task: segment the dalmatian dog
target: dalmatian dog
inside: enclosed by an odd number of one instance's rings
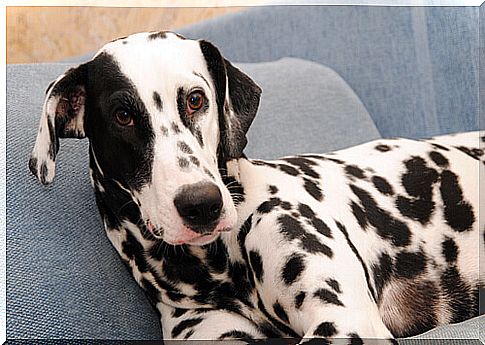
[[[472,132],[420,140],[395,139],[374,141],[330,154],[306,154],[269,161],[248,159],[243,153],[248,129],[257,111],[261,90],[249,77],[225,59],[214,45],[204,40],[194,41],[170,32],[138,33],[106,44],[93,59],[67,71],[48,87],[29,168],[44,185],[53,181],[60,138],[89,138],[91,182],[107,236],[159,313],[164,339],[229,340],[247,343],[269,338],[286,338],[328,344],[342,338],[344,343],[361,344],[378,338],[391,343],[393,338],[415,335],[439,325],[458,322],[478,315],[479,276],[479,254],[484,257],[484,222],[479,217],[479,172],[482,180],[484,152],[479,146],[484,133]]]

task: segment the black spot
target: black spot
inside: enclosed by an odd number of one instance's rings
[[[461,232],[469,230],[472,230],[472,226],[475,221],[475,216],[471,205],[463,199],[463,192],[459,184],[457,175],[447,169],[441,173],[441,183],[440,190],[444,205],[444,211],[446,222],[456,231]]]
[[[155,105],[157,109],[157,110],[161,111],[163,110],[163,106],[161,98],[158,92],[154,91],[153,94],[153,98]]]
[[[286,201],[283,201],[280,206],[282,207],[282,209],[286,210],[290,210],[292,207],[290,203]]]
[[[202,169],[204,170],[205,174],[209,176],[211,179],[214,179],[214,175],[206,168]]]
[[[206,259],[209,266],[213,272],[218,273],[223,273],[227,267],[228,255],[226,247],[221,239],[219,238],[208,246],[206,248]]]
[[[476,304],[473,299],[474,293],[473,289],[462,279],[456,267],[454,266],[450,266],[441,274],[441,286],[447,297],[446,299],[452,312],[452,318],[451,323],[457,323],[478,315],[478,310],[473,308]]]
[[[476,148],[470,148],[462,146],[458,146],[460,147],[454,147],[471,157],[477,160],[479,160],[480,157],[483,156],[484,152],[482,149]]]
[[[193,133],[197,140],[199,144],[202,148],[204,147],[204,143],[202,135],[202,133],[199,127],[195,127]]]
[[[262,283],[262,278],[264,273],[262,259],[259,253],[256,252],[251,250],[249,253],[249,258],[251,265],[253,271],[255,275],[257,280],[261,283]]]
[[[433,151],[429,153],[429,157],[431,158],[434,163],[441,167],[447,167],[449,164],[449,162],[447,158],[445,157],[440,153],[436,151]]]
[[[337,295],[331,291],[323,288],[321,288],[316,291],[315,291],[313,296],[318,298],[324,302],[329,304],[333,304],[339,306],[344,306],[344,305],[339,299]]]
[[[331,230],[320,218],[316,217],[312,218],[311,222],[315,229],[321,234],[327,237],[332,238],[333,238],[331,231]]]
[[[189,156],[190,161],[196,166],[198,167],[200,166],[200,162],[198,158],[194,156],[190,155],[192,156]]]
[[[295,297],[295,307],[296,309],[300,309],[303,303],[306,296],[306,293],[303,291],[302,291],[297,295]]]
[[[236,330],[232,330],[227,332],[226,332],[219,336],[218,340],[233,339],[243,340],[243,341],[247,342],[251,342],[254,340],[253,336],[243,331]]]
[[[158,32],[150,33],[147,38],[149,40],[162,39],[166,38],[166,32],[164,31],[160,31]]]
[[[314,235],[306,232],[298,220],[288,215],[282,215],[278,217],[278,222],[280,225],[280,232],[284,235],[287,240],[299,239],[301,247],[306,251],[312,253],[322,253],[328,257],[332,257],[333,253],[331,249],[323,243],[319,242],[318,238]]]
[[[258,293],[258,308],[266,317],[271,323],[265,322],[257,326],[267,337],[274,338],[280,338],[282,333],[290,336],[296,338],[299,336],[292,329],[283,323],[279,321],[270,314],[268,312],[265,307]],[[271,328],[267,334],[268,328]],[[263,326],[263,328],[260,327]]]
[[[293,254],[293,256],[287,260],[283,268],[281,276],[286,285],[290,285],[296,281],[305,269],[304,257],[299,254]]]
[[[280,333],[277,328],[270,323],[266,321],[267,322],[263,322],[257,325],[259,331],[264,334],[264,336],[271,339],[271,338],[275,338],[275,339],[280,337]]]
[[[355,165],[348,165],[346,166],[345,167],[345,171],[347,175],[353,178],[354,177],[361,179],[363,179],[366,177],[365,174],[364,170],[363,170]]]
[[[252,164],[259,166],[271,167],[272,168],[278,168],[278,165],[270,162],[259,160],[251,160]]]
[[[413,278],[420,274],[425,270],[426,266],[426,258],[423,252],[412,252],[402,251],[396,255],[394,270],[395,274],[400,277],[405,278]]]
[[[459,250],[455,242],[452,238],[446,237],[446,238],[442,243],[442,253],[448,263],[452,263],[456,262]]]
[[[370,278],[367,266],[364,262],[359,252],[350,239],[348,232],[344,225],[337,221],[336,220],[336,224],[339,229],[345,237],[347,242],[347,243],[359,261],[364,271],[365,276],[367,285],[369,290],[371,293],[373,298],[375,299],[376,297],[375,291],[370,283]]]
[[[298,176],[299,174],[298,170],[295,168],[291,166],[283,164],[279,164],[278,166],[280,170],[292,176]]]
[[[166,126],[161,126],[160,129],[163,136],[168,136],[168,128],[164,127]]]
[[[131,232],[127,231],[126,234],[126,241],[122,241],[122,251],[129,259],[134,261],[138,269],[142,273],[146,273],[149,269],[149,265],[144,254],[145,250],[142,245]]]
[[[361,207],[356,203],[353,201],[352,200],[350,204],[353,215],[354,215],[358,222],[360,227],[364,230],[366,230],[367,226],[367,218],[365,213]]]
[[[152,305],[156,305],[160,300],[160,292],[150,281],[145,278],[142,278],[140,282],[149,300]]]
[[[313,334],[313,335],[317,336],[326,337],[330,337],[336,334],[337,330],[333,322],[322,322],[315,330]]]
[[[33,157],[29,159],[29,169],[33,175],[37,176],[37,165],[38,161],[37,158]]]
[[[366,191],[354,185],[349,186],[353,192],[359,199],[365,211],[366,217],[370,225],[374,226],[378,234],[383,238],[391,241],[395,246],[406,246],[410,243],[411,233],[407,225],[395,218],[388,212],[380,208],[370,194]]]
[[[187,312],[189,311],[189,309],[175,308],[172,313],[172,317],[177,318],[183,315]]]
[[[48,170],[46,162],[43,162],[40,167],[40,181],[43,183],[41,184],[46,184],[47,180]]]
[[[392,276],[393,272],[393,265],[391,257],[387,253],[382,253],[379,258],[376,264],[372,265],[373,277],[378,296],[380,297],[383,289],[386,284]]]
[[[180,157],[179,156],[178,161],[179,167],[183,169],[183,168],[187,168],[189,166],[189,162],[186,158]]]
[[[412,157],[412,158],[404,162],[407,169],[406,173],[402,175],[401,180],[406,192],[412,197],[399,196],[396,201],[396,205],[402,215],[411,219],[419,221],[421,224],[425,224],[429,222],[431,215],[435,208],[435,204],[432,199],[433,184],[438,180],[438,173],[433,169],[426,166],[425,160],[420,157]]]
[[[311,219],[316,216],[314,212],[308,205],[300,203],[298,206],[298,210],[302,216],[307,218],[310,219]]]
[[[177,144],[178,148],[184,153],[188,154],[192,154],[193,152],[189,145],[182,141],[178,141]]]
[[[187,319],[182,321],[178,324],[172,329],[171,334],[172,338],[176,338],[178,336],[185,330],[189,328],[191,328],[197,325],[203,321],[203,318],[193,318],[191,319]]]
[[[122,44],[124,44],[124,45],[128,43],[125,39],[124,41],[123,39]]]
[[[392,150],[393,149],[389,146],[384,144],[380,144],[378,145],[377,145],[373,148],[376,149],[378,151],[383,152],[387,152]]]
[[[272,185],[271,184],[268,188],[269,193],[272,194],[276,194],[278,192],[278,188],[276,186]]]
[[[176,134],[180,134],[181,132],[181,131],[178,125],[174,122],[173,121],[171,125],[172,131]]]
[[[273,209],[279,205],[280,205],[281,201],[279,198],[271,198],[270,200],[266,201],[259,205],[259,206],[257,209],[258,212],[264,214],[271,212]]]
[[[450,151],[450,149],[446,147],[439,144],[433,143],[431,143],[432,146],[437,149],[445,151]]]
[[[274,312],[279,319],[288,324],[289,324],[289,321],[288,316],[283,307],[278,301],[276,301],[273,306],[273,308]]]
[[[288,157],[282,159],[294,166],[295,166],[299,167],[302,172],[306,175],[313,178],[320,178],[320,175],[311,167],[317,165],[316,163],[310,160],[303,157]]]
[[[340,293],[342,292],[340,286],[340,284],[335,279],[329,278],[326,281],[326,282],[335,292]]]
[[[304,187],[305,189],[312,197],[321,202],[323,199],[323,195],[321,190],[317,183],[308,179],[304,178]]]
[[[364,343],[360,336],[358,334],[354,333],[350,333],[347,335],[350,339],[350,345],[363,345]]]
[[[392,187],[385,178],[384,178],[380,176],[372,176],[372,181],[374,185],[378,191],[385,195],[394,195],[394,191]]]

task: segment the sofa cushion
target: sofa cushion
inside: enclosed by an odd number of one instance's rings
[[[88,176],[88,140],[62,139],[57,162],[57,176],[53,184],[47,187],[41,186],[29,172],[28,159],[35,140],[45,90],[49,82],[69,68],[70,64],[42,64],[38,65],[7,65],[7,288],[7,338],[60,338],[155,339],[161,336],[157,316],[106,238],[96,206]],[[380,137],[368,114],[354,93],[336,73],[325,67],[298,59],[283,59],[278,61],[258,64],[241,64],[240,67],[253,77],[264,88],[260,112],[249,135],[248,155],[256,157],[274,157],[285,154],[312,151],[325,152]]]

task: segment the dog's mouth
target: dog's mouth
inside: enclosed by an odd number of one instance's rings
[[[191,228],[187,226],[183,226],[177,237],[173,239],[169,239],[165,238],[163,228],[155,226],[150,220],[146,220],[146,228],[151,235],[157,239],[161,239],[171,245],[181,245],[185,244],[201,246],[212,242],[218,238],[222,232],[227,232],[231,230],[231,227],[227,226],[223,220],[214,226],[210,230],[208,229],[202,233],[198,232]]]

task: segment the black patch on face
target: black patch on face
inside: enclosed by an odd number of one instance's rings
[[[163,106],[161,98],[158,92],[154,91],[153,94],[153,100],[157,109],[157,110],[161,111],[163,110]]]
[[[171,336],[172,338],[176,338],[178,336],[184,331],[197,325],[203,321],[205,319],[201,318],[190,318],[192,319],[187,319],[182,321],[175,326],[172,330],[171,332]]]
[[[158,31],[160,32],[155,32],[148,35],[147,39],[150,41],[150,40],[161,39],[165,39],[166,37],[166,32],[164,31]]]
[[[305,269],[304,257],[300,254],[293,254],[287,261],[284,266],[281,274],[282,278],[286,285],[290,285],[294,283]]]
[[[192,156],[189,156],[190,161],[196,166],[198,167],[200,166],[200,162],[198,158],[194,156],[190,155]]]
[[[436,151],[433,151],[429,153],[429,156],[434,163],[441,167],[445,167],[444,168],[448,167],[449,163],[448,159],[445,157],[440,153]]]
[[[179,156],[178,161],[179,167],[183,169],[188,168],[189,164],[189,162],[186,158],[180,157]]]
[[[257,212],[264,214],[266,214],[270,212],[276,207],[280,205],[281,201],[279,198],[275,198],[273,197],[259,205],[258,209],[257,207]]]
[[[335,279],[329,278],[325,280],[327,281],[326,282],[335,292],[340,293],[342,292],[340,286],[340,284]]]
[[[447,297],[448,304],[453,314],[451,322],[452,323],[460,322],[478,315],[477,303],[474,300],[474,290],[463,280],[455,266],[450,266],[445,270],[441,276],[441,286]]]
[[[339,300],[337,295],[331,291],[323,288],[321,288],[314,292],[314,297],[318,297],[319,299],[325,303],[332,304],[339,306],[344,306],[344,304]]]
[[[311,160],[308,159],[303,157],[288,157],[282,159],[294,166],[296,166],[306,175],[313,178],[320,178],[320,176],[312,167],[312,166],[316,166],[317,164]]]
[[[276,301],[273,306],[273,310],[277,317],[284,322],[288,324],[289,324],[289,319],[287,314],[282,305],[277,301]]]
[[[384,178],[380,176],[372,176],[372,181],[374,185],[378,191],[385,195],[390,195],[388,196],[394,195],[394,191],[392,187],[385,178]]]
[[[337,330],[334,323],[332,322],[322,322],[315,330],[313,334],[314,336],[329,337],[334,336],[337,332]]]
[[[470,148],[462,146],[455,147],[455,148],[463,152],[469,156],[477,160],[479,160],[480,157],[483,156],[484,152],[482,149],[476,148]]]
[[[323,200],[323,196],[322,191],[318,185],[317,183],[308,179],[304,178],[304,187],[305,189],[312,197],[321,202]]]
[[[463,199],[463,192],[459,184],[457,175],[448,170],[444,170],[441,175],[441,181],[440,190],[444,205],[444,212],[446,223],[456,231],[461,232],[469,230],[472,230],[472,226],[475,221],[475,216],[471,205],[467,201]]]
[[[421,157],[414,157],[404,163],[408,171],[401,177],[402,183],[407,193],[412,197],[399,196],[396,201],[396,205],[402,215],[404,216],[418,221],[422,224],[428,223],[435,206],[435,204],[432,199],[433,184],[438,181],[438,173],[434,169],[426,167],[426,162]]]
[[[346,166],[345,167],[345,171],[348,176],[352,178],[364,179],[366,178],[365,171],[355,165],[348,165]]]
[[[420,274],[425,270],[426,266],[426,258],[423,252],[411,252],[403,251],[396,255],[394,270],[395,274],[400,277],[405,278],[413,278]]]
[[[171,126],[172,130],[174,133],[175,134],[180,134],[181,132],[181,131],[178,125],[174,122],[172,122]]]
[[[317,237],[310,233],[306,232],[298,220],[291,216],[287,215],[282,215],[278,217],[278,222],[280,226],[280,231],[284,236],[288,240],[300,239],[300,246],[306,251],[310,253],[321,253],[329,257],[333,257],[333,253],[331,249],[327,246],[319,241]]]
[[[354,185],[349,186],[353,192],[359,199],[364,209],[368,223],[373,226],[381,237],[392,242],[395,246],[406,246],[410,243],[411,233],[407,225],[395,218],[388,212],[379,207],[372,196],[366,191]]]
[[[296,309],[300,309],[304,301],[306,296],[306,292],[302,291],[297,295],[295,297],[295,307]]]
[[[391,257],[387,253],[382,253],[379,258],[377,263],[372,266],[373,276],[374,282],[379,298],[381,297],[382,290],[393,274],[393,265]]]
[[[345,237],[348,244],[355,255],[359,261],[364,271],[365,276],[369,291],[370,291],[374,300],[376,299],[376,295],[374,290],[371,284],[370,283],[370,278],[367,266],[364,262],[359,252],[350,239],[348,232],[344,225],[337,221],[336,220],[336,224]]]
[[[251,267],[255,275],[257,280],[261,283],[262,283],[262,278],[264,273],[262,259],[259,253],[256,252],[251,250],[249,253],[249,258],[251,265]]]
[[[367,226],[367,218],[364,211],[363,210],[358,204],[353,201],[351,201],[350,206],[353,214],[357,220],[360,227],[364,230],[366,230]]]
[[[272,185],[271,184],[268,188],[269,193],[274,195],[275,194],[278,192],[278,188],[276,186]]]
[[[192,154],[193,152],[189,145],[182,141],[178,141],[177,144],[178,149],[184,153],[188,154]]]
[[[459,250],[455,242],[452,238],[447,237],[442,243],[442,253],[448,263],[451,264],[455,262],[457,258]]]
[[[278,166],[280,170],[284,172],[289,175],[294,176],[298,176],[299,174],[298,170],[295,168],[291,166],[284,164],[279,164]]]
[[[150,182],[152,173],[154,134],[149,115],[134,85],[121,71],[115,60],[108,53],[102,53],[87,64],[88,73],[86,91],[91,97],[86,97],[85,106],[85,112],[86,116],[84,125],[86,134],[89,138],[93,151],[106,179],[114,179],[130,189],[139,190],[146,184]],[[125,110],[132,114],[134,126],[119,126],[115,119],[115,113],[119,110]],[[95,168],[91,163],[91,169]]]
[[[387,152],[392,150],[393,149],[389,146],[384,144],[380,144],[376,146],[375,145],[375,150],[382,152]]]
[[[243,331],[236,330],[232,330],[227,332],[226,332],[219,336],[218,340],[235,339],[241,340],[250,343],[254,340],[253,336]]]

